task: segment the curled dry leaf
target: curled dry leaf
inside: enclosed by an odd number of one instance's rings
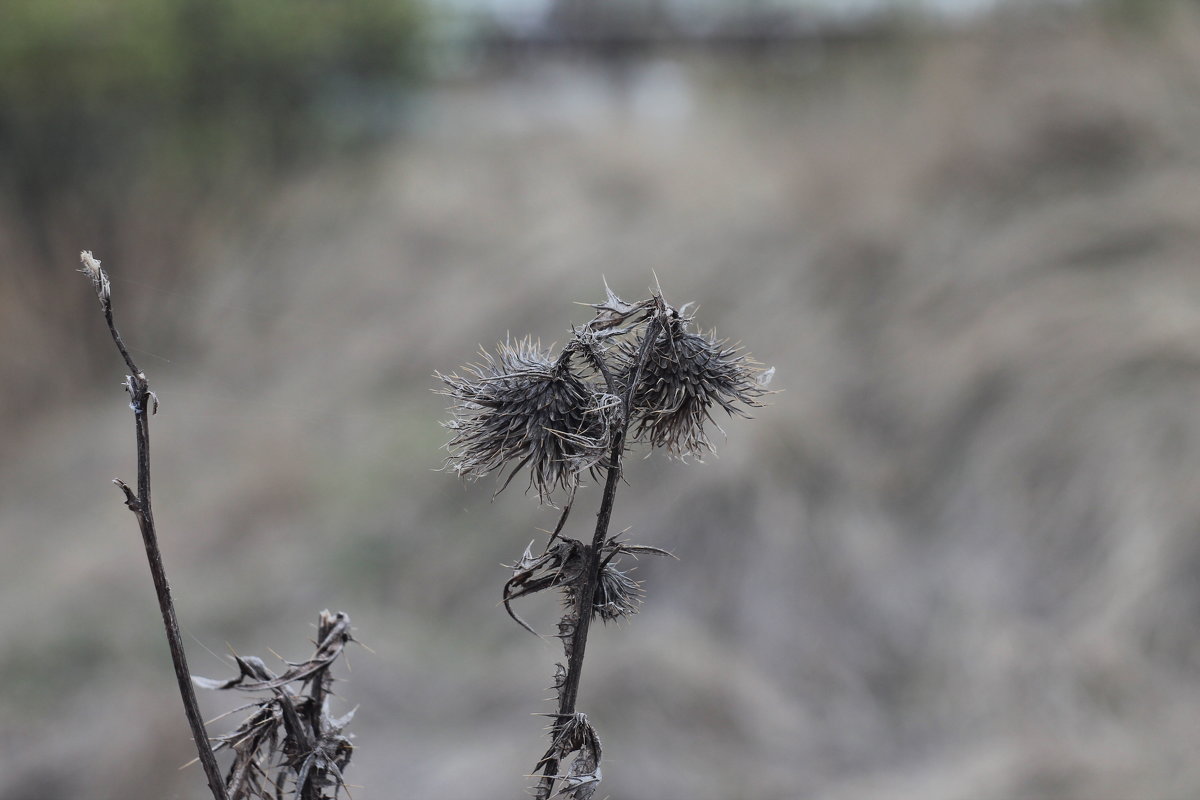
[[[605,280],[604,285],[607,299],[602,303],[589,305],[596,310],[596,315],[589,324],[590,328],[595,331],[609,330],[622,325],[640,313],[645,312],[653,307],[656,299],[650,298],[634,303],[629,303],[623,300],[614,293]]]

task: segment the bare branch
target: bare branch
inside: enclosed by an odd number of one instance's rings
[[[110,334],[130,372],[124,383],[134,415],[138,471],[136,495],[122,480],[113,481],[125,494],[125,503],[135,515],[141,532],[185,712],[209,787],[215,800],[228,800],[224,784],[199,711],[188,668],[179,627],[154,523],[151,500],[149,446],[149,416],[156,412],[158,403],[145,375],[135,364],[113,320],[110,281],[100,262],[87,250],[81,253],[81,271],[90,278],[102,308]]]

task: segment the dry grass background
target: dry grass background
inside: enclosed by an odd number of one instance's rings
[[[556,340],[602,292],[601,274],[621,294],[645,289],[654,269],[672,301],[701,302],[700,317],[769,363],[783,392],[753,422],[732,421],[719,458],[697,465],[636,463],[621,493],[616,525],[681,561],[642,563],[650,597],[632,625],[595,631],[581,701],[605,740],[605,794],[622,799],[1182,800],[1200,793],[1200,21],[1183,12],[1171,24],[1132,32],[1085,20],[1024,27],[998,24],[938,38],[858,45],[820,59],[638,61],[617,76],[569,59],[431,88],[416,107],[413,130],[367,163],[338,164],[295,179],[267,200],[249,228],[213,206],[190,223],[198,243],[147,278],[89,243],[64,234],[64,253],[95,247],[111,271],[119,319],[163,403],[153,429],[157,521],[195,671],[213,677],[231,672],[215,653],[237,651],[302,657],[321,608],[347,611],[374,652],[351,652],[346,704],[360,703],[350,777],[361,800],[381,797],[522,797],[522,775],[543,747],[538,717],[556,651],[513,626],[496,603],[508,563],[554,516],[514,490],[489,503],[490,484],[464,486],[438,472],[441,402],[430,374],[468,360],[507,331]],[[4,363],[11,408],[0,467],[0,798],[201,797],[200,772],[175,769],[191,756],[133,520],[107,480],[134,477],[132,430],[119,369],[97,313],[67,345],[52,323],[53,291],[4,304],[24,308]],[[83,348],[92,364],[87,382],[51,375]],[[57,291],[91,297],[68,254]],[[555,612],[532,601],[523,610],[548,628]]]

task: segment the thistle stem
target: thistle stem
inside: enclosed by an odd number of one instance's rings
[[[596,525],[591,544],[580,546],[583,566],[576,605],[569,613],[575,622],[564,635],[568,661],[566,675],[558,694],[558,708],[552,734],[554,740],[558,740],[564,725],[574,717],[575,713],[590,623],[594,613],[596,597],[600,584],[601,558],[604,544],[607,540],[617,491],[621,476],[626,437],[631,421],[631,411],[633,396],[649,353],[663,326],[658,316],[653,316],[648,324],[637,357],[636,367],[622,400],[622,418],[614,433],[606,473],[606,479]],[[540,780],[533,796],[542,800],[550,798],[559,766],[557,757],[544,760]],[[604,371],[611,391],[617,389],[611,375]]]

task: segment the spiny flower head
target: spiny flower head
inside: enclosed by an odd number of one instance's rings
[[[719,407],[728,414],[746,416],[745,409],[762,405],[758,398],[767,392],[757,363],[727,341],[688,331],[689,318],[671,308],[658,319],[658,325],[650,324],[638,339],[623,342],[619,348],[621,384],[625,391],[636,380],[631,396],[630,414],[634,421],[633,438],[664,449],[676,457],[701,456],[712,449],[704,426],[710,422],[720,430],[712,416],[714,408]],[[657,330],[656,338],[642,359],[644,336]]]
[[[446,387],[441,392],[451,398],[454,418],[444,425],[455,433],[448,445],[451,454],[446,464],[464,478],[476,478],[516,462],[505,486],[522,467],[530,467],[530,485],[545,502],[556,488],[573,492],[582,473],[594,467],[605,456],[616,399],[598,391],[572,370],[573,352],[569,349],[556,359],[527,337],[512,344],[501,344],[495,355],[483,352],[483,361],[465,368],[466,376],[439,375]]]

